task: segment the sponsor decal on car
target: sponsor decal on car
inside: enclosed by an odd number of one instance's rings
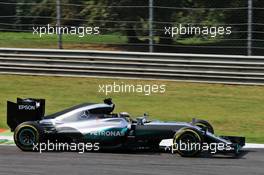
[[[32,110],[36,110],[36,106],[28,105],[19,105],[18,108],[20,110],[26,110],[31,111]]]
[[[125,132],[121,131],[97,131],[88,133],[89,135],[100,136],[111,136],[109,137],[114,136],[124,136],[125,134]]]

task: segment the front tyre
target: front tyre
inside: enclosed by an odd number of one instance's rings
[[[173,139],[173,149],[176,150],[177,150],[178,154],[179,154],[183,157],[194,157],[198,155],[201,151],[202,143],[202,136],[195,130],[191,128],[183,128],[176,132]]]
[[[33,151],[34,145],[38,144],[40,142],[42,135],[42,133],[40,127],[34,122],[24,122],[17,126],[14,132],[14,140],[16,145],[23,151]]]
[[[214,134],[214,129],[212,125],[208,122],[205,120],[201,120],[199,119],[195,121],[194,125],[195,125],[203,129],[204,130],[206,130],[213,134]]]

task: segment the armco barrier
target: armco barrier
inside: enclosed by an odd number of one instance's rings
[[[158,53],[124,52],[93,51],[73,50],[39,49],[0,48],[0,73],[5,74],[40,75],[67,76],[90,77],[108,77],[148,79],[158,79],[197,82],[219,83],[234,84],[264,85],[264,56],[250,56],[212,55],[190,54],[174,54]]]

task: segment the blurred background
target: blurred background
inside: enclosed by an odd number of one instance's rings
[[[58,35],[47,35],[40,37],[32,34],[34,26],[45,26],[48,24],[55,25],[61,22],[61,26],[96,26],[100,27],[100,35],[90,35],[81,38],[77,36],[67,35],[62,35],[61,47],[65,49],[83,49],[104,50],[158,52],[188,53],[229,54],[258,55],[264,55],[264,0],[164,0],[57,0],[0,0],[0,47],[39,48],[58,48]],[[209,36],[199,35],[179,35],[173,38],[165,34],[164,26],[177,26],[180,24],[202,26],[232,26],[232,34],[219,36],[213,38]]]

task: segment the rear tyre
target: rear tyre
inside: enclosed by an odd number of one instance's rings
[[[194,124],[195,125],[203,129],[208,131],[213,134],[214,134],[214,130],[212,125],[208,122],[204,120],[196,120]]]
[[[173,146],[174,150],[177,150],[178,154],[179,154],[183,157],[194,157],[198,155],[201,151],[202,145],[202,136],[195,130],[191,128],[183,128],[176,132],[173,139]]]
[[[24,122],[17,126],[14,132],[14,140],[16,145],[23,151],[34,151],[34,145],[38,144],[42,139],[43,135],[43,133],[40,127],[34,122]]]

